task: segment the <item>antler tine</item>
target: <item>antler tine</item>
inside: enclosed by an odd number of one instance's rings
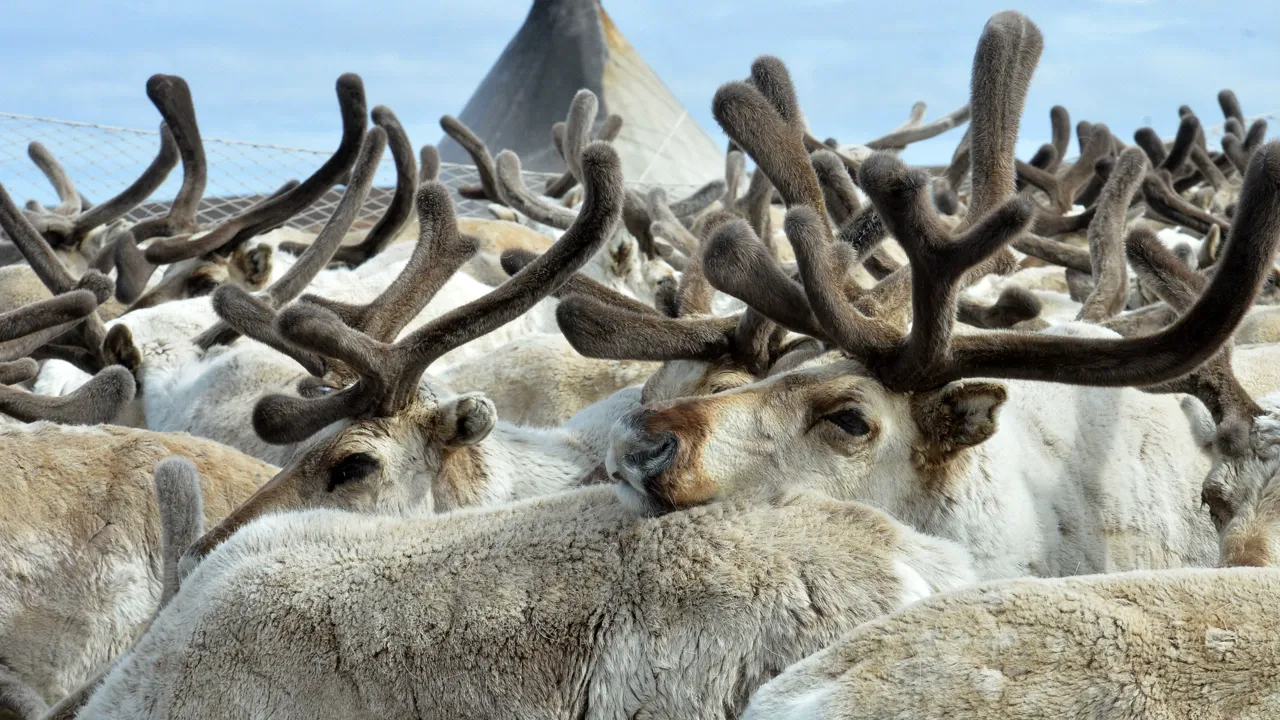
[[[953,341],[952,363],[915,387],[935,387],[961,377],[1013,378],[1098,386],[1153,385],[1186,375],[1220,350],[1252,304],[1265,273],[1270,272],[1280,236],[1280,141],[1261,147],[1246,173],[1234,222],[1219,260],[1220,266],[1202,296],[1176,322],[1154,334],[1128,339],[1072,338],[1017,333],[1006,337],[958,336]]]
[[[338,77],[336,87],[343,124],[342,140],[333,155],[309,177],[292,190],[272,200],[258,204],[238,215],[227,220],[203,236],[193,239],[183,235],[156,240],[146,250],[146,260],[155,264],[169,263],[238,245],[255,235],[277,226],[312,204],[331,188],[352,165],[358,155],[365,134],[367,113],[363,83],[358,75],[348,73]]]
[[[1144,284],[1155,290],[1156,294],[1181,315],[1194,305],[1207,283],[1204,277],[1192,271],[1166,248],[1149,229],[1139,228],[1131,232],[1126,243],[1126,255]],[[1235,376],[1231,361],[1232,343],[1226,342],[1216,355],[1188,376],[1143,389],[1149,392],[1191,394],[1202,401],[1219,424],[1229,419],[1246,420],[1261,414],[1261,410]]]
[[[138,223],[133,230],[138,241],[195,232],[198,228],[197,211],[207,183],[207,163],[189,86],[182,77],[157,74],[147,80],[146,92],[162,116],[172,135],[181,157],[183,168],[183,183],[165,215]],[[140,203],[146,196],[135,195],[129,198],[133,205]]]
[[[1228,117],[1224,123],[1223,128],[1225,134],[1233,135],[1242,140],[1245,135],[1245,129],[1242,123],[1234,117]]]
[[[567,169],[560,177],[547,181],[544,194],[549,197],[558,199],[564,197],[566,193],[578,184],[577,178]],[[622,117],[615,114],[609,114],[594,137],[598,140],[611,143],[619,136],[624,124]],[[564,146],[566,122],[557,122],[552,126],[553,139],[559,152],[563,158],[566,151]]]
[[[1123,238],[1127,210],[1148,168],[1146,154],[1139,148],[1133,147],[1122,152],[1105,185],[1097,204],[1097,215],[1089,226],[1088,235],[1094,289],[1085,301],[1077,319],[1095,323],[1112,316],[1124,309],[1128,294],[1127,266],[1124,259]]]
[[[630,297],[622,294],[580,273],[576,273],[551,294],[558,299],[567,299],[573,296],[590,297],[609,307],[629,313],[665,317],[652,307]],[[500,263],[508,276],[513,276],[538,257],[538,253],[521,249],[508,249],[501,254]]]
[[[811,309],[804,289],[782,271],[746,221],[734,220],[723,224],[710,235],[703,255],[703,270],[708,279],[715,288],[742,301],[757,312],[789,330],[823,339],[829,337]]]
[[[1223,89],[1218,94],[1217,98],[1225,119],[1235,119],[1243,129],[1244,123],[1244,115],[1237,97],[1231,89]]]
[[[835,154],[828,150],[817,150],[811,156],[811,163],[817,176],[824,195],[826,206],[837,226],[841,227],[862,208],[853,180],[848,174],[843,164]]]
[[[766,173],[758,169],[751,176],[746,194],[742,201],[746,210],[745,214],[753,231],[764,244],[772,257],[776,258],[778,254],[773,238],[771,206],[772,202],[773,186]]]
[[[433,145],[425,145],[420,149],[419,156],[419,169],[418,184],[423,185],[429,182],[435,182],[439,180],[441,165],[441,159],[438,148]]]
[[[133,400],[136,389],[135,381],[131,372],[121,366],[111,366],[99,372],[88,382],[71,394],[58,397],[43,396],[8,387],[0,387],[0,412],[24,422],[44,420],[70,425],[91,425],[111,422],[123,407]]]
[[[55,294],[68,292],[75,286],[75,280],[63,266],[48,244],[30,223],[22,211],[15,204],[4,188],[0,184],[0,226],[19,249],[43,284]]]
[[[726,188],[721,200],[723,207],[727,209],[733,208],[746,177],[745,156],[741,151],[735,150],[726,154],[726,167],[725,174]]]
[[[953,191],[958,191],[970,169],[971,161],[971,152],[970,139],[973,127],[970,123],[953,153],[952,159],[945,172],[944,176]]]
[[[275,325],[286,342],[343,361],[358,373],[360,379],[351,387],[316,400],[274,395],[259,400],[254,413],[254,427],[267,442],[292,442],[302,439],[337,420],[373,410],[385,416],[401,410],[416,396],[419,379],[431,362],[455,348],[516,318],[574,274],[612,234],[620,218],[624,193],[620,158],[606,142],[589,144],[581,157],[585,192],[584,204],[575,222],[550,249],[506,283],[473,302],[448,312],[389,347],[345,325],[333,311],[308,303],[294,305],[281,313]]]
[[[94,312],[101,302],[90,290],[74,290],[0,314],[0,361],[9,361],[24,357],[67,330]]]
[[[505,150],[498,154],[497,163],[497,178],[504,195],[506,204],[537,222],[562,230],[571,226],[577,214],[575,211],[542,201],[522,183],[520,158],[512,151]]]
[[[1153,128],[1143,127],[1134,132],[1135,143],[1145,151],[1153,167],[1158,167],[1162,165],[1168,154],[1163,143]]]
[[[723,179],[715,179],[705,183],[688,196],[671,202],[669,207],[672,213],[678,218],[690,218],[703,210],[725,195],[726,183]]]
[[[898,240],[909,258],[912,275],[912,326],[899,355],[904,365],[928,369],[943,364],[950,342],[960,284],[965,275],[1023,231],[1030,222],[1033,211],[1024,199],[1013,197],[976,222],[963,234],[953,240],[935,216],[928,192],[928,178],[923,172],[910,170],[897,159],[887,155],[874,155],[865,162],[860,173],[861,183],[889,231]],[[835,294],[823,288],[818,277],[814,290],[809,290],[811,273],[806,269],[813,263],[807,248],[803,253],[797,249],[811,304],[817,308],[821,296],[823,304],[833,309],[822,314],[841,312],[840,330],[831,332],[847,352],[885,352],[886,331],[840,305]]]
[[[160,124],[160,149],[153,161],[133,183],[116,196],[87,209],[75,218],[70,239],[74,243],[78,243],[94,229],[115,221],[122,217],[152,194],[166,179],[183,154],[167,121]]]
[[[1191,149],[1190,157],[1194,166],[1203,178],[1209,182],[1210,186],[1217,190],[1224,188],[1227,184],[1227,179],[1204,148],[1196,144]]]
[[[702,265],[702,249],[696,238],[689,234],[687,239],[696,242],[688,255],[689,261],[681,277],[676,293],[678,317],[685,317],[695,315],[709,315],[712,311],[712,302],[715,291],[706,278]],[[659,188],[651,191],[651,200],[655,193],[663,193]],[[665,225],[673,225],[668,220]],[[674,227],[680,227],[677,222]]]
[[[103,254],[110,252],[117,272],[116,289],[116,298],[124,304],[131,304],[139,299],[145,291],[147,284],[157,267],[146,259],[144,250],[138,246],[137,242],[131,231],[126,229],[116,236],[109,248],[104,248]]]
[[[1244,142],[1244,147],[1245,151],[1251,154],[1264,142],[1268,126],[1266,118],[1259,118],[1250,125],[1246,134]]]
[[[503,204],[508,204],[499,184],[493,158],[484,142],[472,131],[458,119],[450,114],[440,118],[441,129],[468,153],[474,162],[481,184],[481,191],[487,200]]]
[[[1053,264],[1084,273],[1092,273],[1092,264],[1089,251],[1069,244],[1032,234],[1024,234],[1013,241],[1012,245],[1021,252]],[[1090,213],[1091,219],[1096,215]]]
[[[305,296],[302,301],[323,305],[338,314],[348,326],[384,343],[392,342],[410,321],[419,314],[460,267],[474,256],[479,248],[473,239],[458,232],[453,204],[446,186],[437,181],[423,186],[416,195],[416,205],[419,222],[419,238],[409,261],[395,280],[374,299],[365,305],[355,306],[328,300],[312,295]]]
[[[974,129],[971,135],[972,188],[967,223],[971,224],[992,211],[1014,193],[1015,183],[1014,150],[1019,124],[1030,82],[1043,48],[1043,37],[1037,26],[1021,13],[1006,11],[992,16],[983,29],[974,56],[971,85],[972,124]]]
[[[387,144],[387,133],[380,127],[374,127],[365,137],[350,180],[339,203],[314,242],[288,271],[265,291],[265,298],[272,307],[279,308],[295,298],[327,264],[349,230],[369,192],[375,173]],[[215,345],[229,344],[240,336],[240,331],[223,321],[206,330],[192,342],[205,351]]]
[[[815,209],[825,224],[826,220],[822,191],[803,141],[803,127],[790,78],[782,61],[767,56],[759,58],[752,64],[752,83],[733,82],[722,85],[716,93],[713,102],[713,114],[726,133],[756,161],[757,173],[763,172],[778,190],[788,207],[804,204]]]
[[[923,101],[916,101],[912,106],[909,112],[908,119],[892,131],[894,133],[905,130],[917,128],[922,125],[924,117],[927,111],[927,104]],[[905,149],[906,145],[881,148],[893,152],[899,152]]]
[[[416,388],[419,377],[435,359],[470,340],[488,333],[518,317],[561,285],[586,263],[612,234],[620,220],[624,191],[620,157],[608,143],[594,142],[585,148],[580,159],[585,192],[583,205],[574,223],[553,246],[509,281],[480,298],[441,316],[397,344],[397,352],[404,358],[408,371],[401,381],[401,392],[410,387]]]
[[[40,366],[34,359],[27,357],[12,361],[0,362],[0,385],[12,385],[25,382],[34,379],[38,374]]]
[[[1229,223],[1184,200],[1169,183],[1166,175],[1163,171],[1148,172],[1142,183],[1143,198],[1151,212],[1174,223],[1204,234],[1215,224],[1225,231],[1230,229]]]
[[[1065,159],[1069,149],[1071,134],[1071,124],[1069,111],[1061,105],[1055,105],[1050,110],[1050,115],[1052,135],[1052,144],[1057,153],[1057,159],[1052,165],[1046,168],[1050,171],[1054,171]]]
[[[901,148],[913,143],[932,138],[969,121],[971,116],[971,106],[967,104],[931,122],[897,130],[864,144],[869,148],[876,150],[887,150]]]
[[[1244,147],[1244,143],[1240,138],[1233,134],[1228,133],[1224,135],[1221,141],[1223,151],[1227,156],[1237,171],[1243,174],[1248,165],[1249,155]]]
[[[1189,157],[1192,145],[1196,142],[1196,136],[1202,131],[1197,117],[1192,113],[1188,112],[1182,116],[1175,139],[1159,169],[1166,170],[1172,173],[1176,172],[1186,161]]]
[[[1009,286],[1002,291],[994,304],[986,306],[962,296],[958,299],[957,320],[978,328],[993,329],[1010,328],[1018,323],[1036,318],[1042,310],[1042,303],[1033,293],[1021,287]]]
[[[295,360],[309,373],[317,377],[324,377],[329,368],[325,358],[318,354],[300,349],[285,341],[276,330],[275,323],[278,312],[268,301],[253,295],[242,288],[231,284],[223,284],[211,296],[212,307],[220,319],[219,325],[230,329],[221,333],[234,338],[241,334],[260,342]],[[197,338],[197,345],[206,338]]]
[[[655,313],[636,313],[613,306],[587,295],[573,295],[562,300],[556,309],[557,322],[570,345],[583,356],[592,358],[661,361],[679,359],[711,361],[731,353],[737,317],[686,318],[674,319]]]
[[[1018,161],[1017,168],[1020,176],[1046,193],[1049,197],[1051,210],[1060,214],[1070,210],[1079,191],[1095,173],[1095,163],[1111,151],[1111,138],[1106,126],[1099,124],[1094,126],[1095,130],[1090,136],[1085,150],[1076,161],[1060,175],[1055,176],[1038,168]]]
[[[380,105],[373,108],[372,115],[374,125],[385,130],[395,166],[397,179],[393,196],[386,210],[360,243],[355,245],[338,247],[332,259],[351,267],[357,267],[383,251],[400,232],[412,212],[418,181],[412,145],[404,129],[390,108]],[[438,153],[435,168],[438,174]],[[424,146],[424,152],[431,146]]]
[[[54,213],[66,216],[73,216],[79,213],[81,208],[81,202],[79,194],[65,170],[55,157],[40,142],[31,142],[28,147],[28,155],[49,181],[54,188],[60,202],[58,206],[53,209]]]
[[[648,194],[646,206],[648,214],[654,223],[662,226],[665,236],[676,244],[677,248],[687,256],[691,257],[698,253],[700,244],[697,238],[683,226],[668,204],[666,192],[660,188],[653,188]]]
[[[55,295],[60,295],[80,288],[83,283],[98,283],[102,276],[86,278],[77,281],[63,266],[48,244],[25,217],[4,188],[0,184],[0,226],[23,255],[43,284]],[[102,341],[105,337],[105,330],[96,313],[90,313],[81,323],[77,329],[84,343],[96,362],[101,362]]]
[[[564,146],[564,159],[569,172],[581,182],[582,171],[580,157],[582,151],[591,139],[591,133],[598,111],[598,100],[594,93],[587,89],[579,89],[572,100],[566,122]]]
[[[960,205],[958,191],[970,167],[970,152],[969,141],[972,125],[970,125],[957,145],[950,163],[944,172],[942,177],[936,180],[934,186],[934,196],[935,204],[942,213],[949,215],[955,215],[960,211]]]

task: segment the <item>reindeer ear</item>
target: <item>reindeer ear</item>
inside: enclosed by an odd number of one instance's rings
[[[273,247],[264,243],[250,249],[238,248],[232,255],[231,261],[244,278],[245,285],[252,289],[260,289],[266,286],[270,280],[273,264]]]
[[[1005,385],[984,381],[963,381],[952,383],[938,390],[914,394],[912,401],[912,411],[918,427],[929,447],[929,452],[936,457],[944,457],[954,452],[980,444],[990,438],[996,432],[998,411],[1008,397]]]
[[[456,446],[474,445],[484,440],[491,432],[497,421],[497,411],[493,402],[480,393],[469,393],[457,397],[439,406],[439,421],[443,437],[447,445]]]

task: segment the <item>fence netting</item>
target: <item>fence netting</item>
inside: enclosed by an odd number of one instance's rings
[[[0,112],[0,181],[18,204],[34,199],[49,207],[58,203],[52,187],[28,156],[28,143],[39,141],[58,159],[82,196],[92,204],[110,198],[128,186],[152,162],[160,147],[159,131],[117,127]],[[208,183],[197,215],[204,226],[240,212],[290,180],[304,180],[327,160],[340,139],[335,135],[333,149],[317,150],[213,138],[202,138],[208,165]],[[374,179],[374,186],[354,227],[369,227],[387,209],[395,183],[395,169],[388,149]],[[441,166],[440,180],[451,189],[459,216],[490,218],[485,202],[464,199],[457,194],[457,187],[480,184],[474,166],[446,163]],[[292,227],[315,233],[328,220],[343,192],[340,185],[286,223]],[[134,210],[129,217],[135,221],[163,213],[183,181],[180,163],[148,201]],[[540,192],[552,174],[524,172],[525,185]],[[696,189],[689,186],[665,186],[674,198]],[[642,190],[652,186],[632,186]]]

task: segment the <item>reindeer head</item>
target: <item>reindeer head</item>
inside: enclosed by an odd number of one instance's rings
[[[152,307],[170,301],[210,295],[219,286],[230,283],[251,291],[262,290],[270,280],[274,250],[266,243],[253,248],[237,247],[227,256],[214,253],[173,263],[166,267],[159,282],[129,306],[129,311]]]
[[[1209,360],[1187,376],[1144,389],[1164,393],[1187,393],[1180,404],[1191,425],[1192,435],[1214,461],[1202,485],[1202,498],[1220,535],[1221,565],[1270,566],[1280,560],[1280,423],[1280,395],[1270,394],[1256,403],[1239,382],[1232,367],[1232,343],[1227,343]],[[1141,228],[1130,234],[1126,248],[1130,263],[1141,278],[1175,313],[1188,314],[1200,296],[1208,295],[1206,278],[1191,271],[1150,232]],[[1246,177],[1241,207],[1249,215],[1238,215],[1235,223],[1257,222],[1259,213],[1274,212],[1279,203],[1272,198],[1270,207],[1264,207],[1255,193],[1259,170],[1271,171],[1271,189],[1280,184],[1280,156],[1274,155],[1278,146],[1274,144],[1260,152],[1260,163]],[[1261,231],[1280,234],[1280,222],[1273,214]],[[1217,275],[1231,270],[1224,264]]]
[[[761,381],[717,396],[683,399],[636,410],[616,425],[606,469],[644,500],[663,508],[684,507],[769,484],[802,484],[873,501],[888,501],[887,493],[946,492],[963,452],[993,435],[1005,388],[982,379],[1024,379],[1097,386],[1153,385],[1186,375],[1219,351],[1251,304],[1280,239],[1280,145],[1262,148],[1249,168],[1235,225],[1208,291],[1177,322],[1155,334],[1136,338],[1105,338],[1009,332],[952,335],[958,289],[1030,223],[1032,208],[1012,195],[1012,144],[984,149],[975,141],[999,143],[999,133],[974,131],[975,185],[965,229],[953,234],[934,216],[928,177],[881,153],[864,161],[857,178],[884,224],[908,254],[910,269],[885,278],[870,292],[852,288],[823,208],[824,200],[795,126],[794,96],[779,63],[763,60],[753,70],[754,83],[725,85],[717,95],[714,112],[728,133],[769,174],[790,208],[784,229],[796,252],[802,289],[755,260],[755,246],[730,225],[717,232],[706,252],[722,263],[711,282],[780,325],[823,341],[833,352]],[[1015,133],[1021,102],[1014,79],[1030,75],[1027,70],[974,81],[973,120]],[[1039,43],[1035,27],[1015,13],[1001,13],[986,26],[977,58],[1026,58]],[[887,319],[894,305],[884,301],[907,286],[910,292],[911,328]],[[1114,173],[1107,184],[1134,186],[1134,172]],[[1111,272],[1106,300],[1125,284]],[[1129,200],[1116,188],[1110,192],[1121,212]],[[1145,159],[1125,160],[1141,171]]]
[[[448,190],[440,183],[427,183],[417,194],[421,235],[413,256],[401,276],[370,304],[357,307],[308,295],[278,314],[270,305],[230,285],[217,290],[214,307],[229,325],[292,356],[324,381],[304,380],[297,395],[272,395],[259,400],[253,415],[254,428],[266,441],[281,444],[302,442],[288,466],[196,544],[191,553],[202,555],[254,517],[273,511],[320,507],[386,512],[432,512],[483,502],[493,490],[476,445],[486,438],[497,420],[493,403],[479,394],[452,395],[423,377],[431,363],[450,351],[515,319],[573,275],[614,231],[621,213],[623,189],[619,157],[607,144],[597,143],[586,147],[581,158],[586,200],[574,223],[546,253],[533,260],[499,289],[439,317],[397,341],[396,336],[475,250],[474,243],[458,234]]]

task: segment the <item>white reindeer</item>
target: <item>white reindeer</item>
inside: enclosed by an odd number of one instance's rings
[[[1280,238],[1274,228],[1278,148],[1265,147],[1256,154],[1240,200],[1231,238],[1205,299],[1175,324],[1155,335],[1128,340],[1025,333],[950,334],[957,285],[969,270],[1025,227],[1029,208],[1017,199],[998,205],[1012,191],[1011,173],[974,173],[986,183],[1003,176],[1005,191],[969,208],[980,215],[967,232],[953,239],[934,220],[926,179],[884,154],[865,161],[858,176],[880,215],[911,258],[913,329],[905,336],[884,318],[880,298],[888,281],[855,297],[839,276],[819,191],[797,130],[786,125],[795,97],[777,102],[783,69],[763,67],[773,98],[741,83],[721,88],[715,106],[718,120],[773,178],[791,207],[786,226],[805,282],[797,302],[779,312],[777,297],[794,297],[792,282],[762,274],[757,242],[740,222],[720,229],[705,261],[720,263],[712,281],[779,323],[818,338],[841,350],[764,381],[716,396],[680,400],[635,411],[616,428],[606,469],[648,503],[682,508],[762,485],[819,487],[836,497],[871,501],[920,530],[958,541],[970,549],[982,576],[1052,575],[1212,564],[1216,549],[1210,520],[1198,505],[1198,486],[1213,462],[1177,420],[1176,400],[1108,387],[1151,384],[1185,374],[1218,349],[1248,308]],[[1003,57],[1028,56],[1039,41],[1033,25],[1020,17],[1001,15],[989,24],[980,45]],[[998,106],[997,96],[973,98],[975,122]],[[1004,385],[976,378],[1009,378]]]

